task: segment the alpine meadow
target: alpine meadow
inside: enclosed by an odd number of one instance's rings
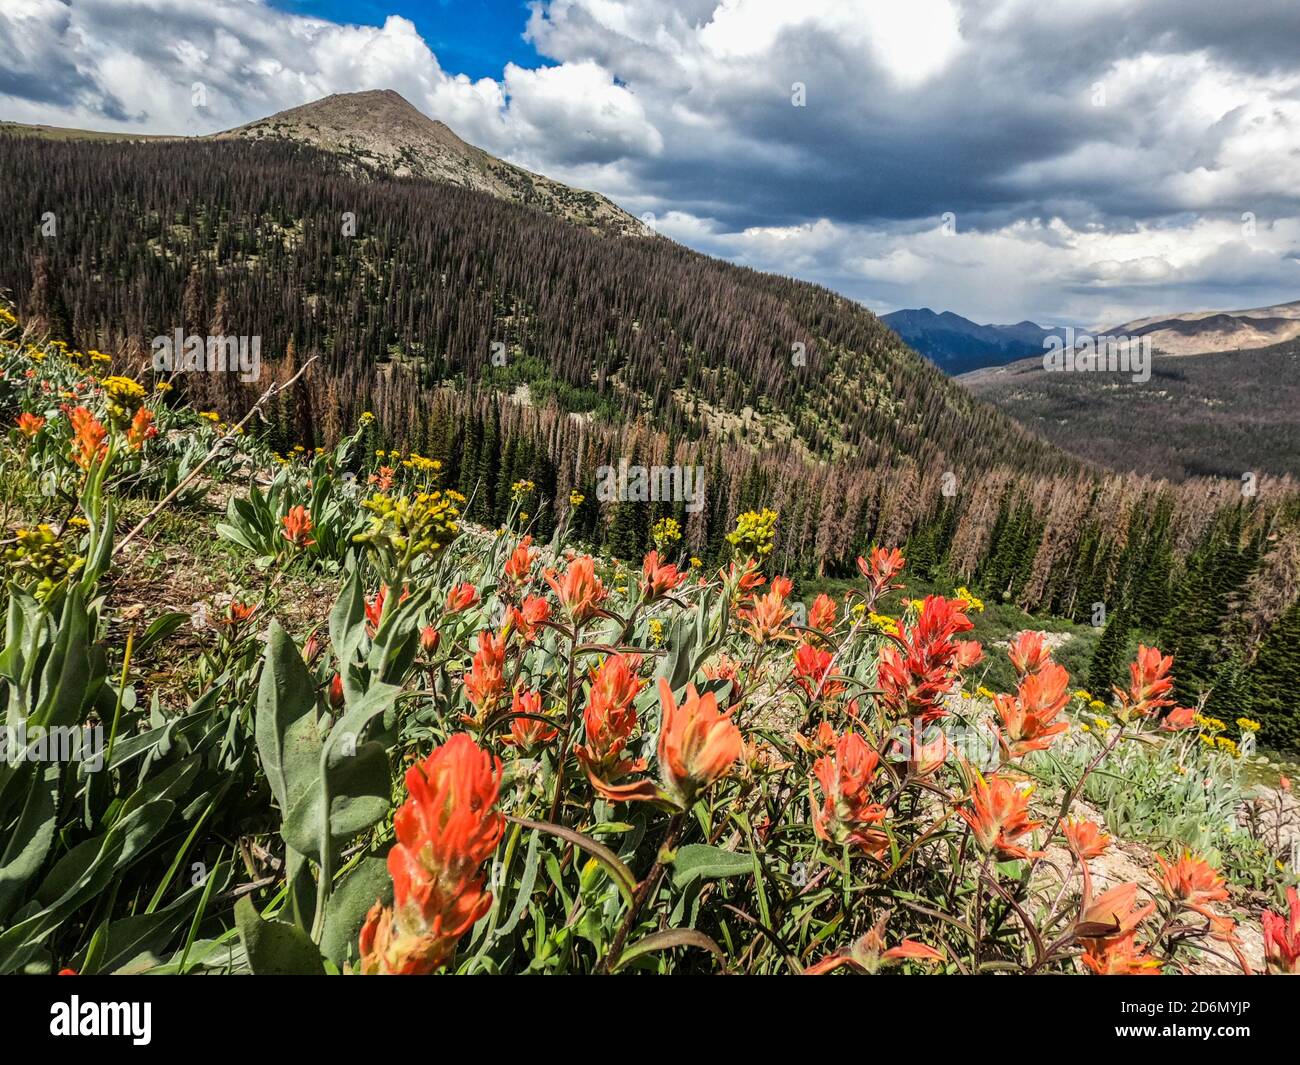
[[[13,0],[0,18],[0,975],[79,977],[40,984],[39,1034],[171,1047],[210,1007],[103,975],[1075,975],[1089,1034],[1251,1039],[1285,1018],[1283,997],[1203,983],[1149,998],[1179,1016],[1125,1029],[1138,1000],[1092,975],[1300,975],[1300,388],[1300,193],[1299,13],[1289,4],[1082,0],[1068,10],[1018,0],[819,1],[550,0],[352,5],[316,0]],[[285,1013],[280,1045],[334,1045],[326,1023]],[[1004,985],[982,984],[954,1008],[976,1031]],[[255,1009],[218,980],[211,1013]],[[406,997],[324,999],[392,1012]]]

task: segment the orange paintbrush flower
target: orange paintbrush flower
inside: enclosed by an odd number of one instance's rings
[[[749,558],[740,563],[732,561],[727,568],[719,569],[718,576],[727,592],[728,597],[734,605],[750,596],[756,588],[765,583],[765,579],[758,570],[758,564],[754,559]]]
[[[1295,887],[1288,887],[1286,894],[1289,909],[1285,916],[1269,911],[1264,911],[1261,917],[1267,963],[1272,971],[1279,974],[1300,975],[1300,898]]]
[[[903,586],[892,583],[905,566],[905,558],[897,548],[887,550],[874,546],[870,551],[868,559],[857,557],[857,565],[860,572],[868,581],[867,600],[867,611],[873,610],[881,596],[887,592]]]
[[[1155,902],[1149,902],[1139,909],[1135,909],[1138,892],[1138,884],[1130,882],[1113,887],[1085,906],[1075,929],[1076,935],[1083,939],[1100,939],[1126,936],[1155,910]]]
[[[874,856],[879,856],[889,847],[886,833],[872,827],[885,819],[886,812],[883,806],[873,802],[870,789],[880,758],[857,732],[850,731],[836,738],[832,732],[821,737],[821,742],[834,741],[834,747],[813,764],[809,787],[814,831],[818,838],[837,845],[851,844]],[[814,778],[823,796],[819,804],[813,785]]]
[[[1147,955],[1145,947],[1136,943],[1136,931],[1114,938],[1085,940],[1085,950],[1080,960],[1097,975],[1160,975],[1162,962]]]
[[[657,797],[657,790],[650,781],[638,781],[628,785],[619,785],[615,782],[631,774],[643,772],[647,766],[643,759],[628,757],[626,747],[638,722],[633,703],[643,684],[637,674],[640,663],[639,657],[617,654],[609,656],[592,672],[587,704],[583,716],[585,743],[575,748],[575,754],[596,791],[613,802]]]
[[[794,679],[809,698],[815,697],[833,698],[844,690],[844,685],[837,681],[827,682],[825,678],[829,675],[833,660],[831,652],[806,643],[800,645],[794,653]]]
[[[522,583],[529,578],[533,562],[538,552],[532,546],[532,535],[526,535],[514,549],[504,568],[505,576],[513,581]]]
[[[478,595],[475,586],[469,583],[456,583],[449,591],[445,604],[444,611],[448,614],[458,613],[471,607],[478,601]]]
[[[441,641],[440,633],[433,625],[422,627],[419,640],[421,652],[427,657],[432,657],[437,651]]]
[[[994,707],[1003,725],[997,737],[1007,757],[1018,758],[1031,751],[1047,749],[1055,736],[1068,730],[1068,722],[1055,720],[1068,701],[1068,673],[1064,668],[1048,661],[1037,672],[1021,675],[1017,696],[1001,694],[994,696]]]
[[[896,947],[885,949],[884,929],[890,915],[887,910],[871,929],[857,939],[850,947],[839,950],[804,970],[802,975],[823,975],[842,967],[847,967],[859,973],[875,975],[881,967],[898,964],[905,960],[913,960],[931,962],[943,962],[943,955],[935,949],[914,940],[905,939]]]
[[[742,734],[726,714],[719,712],[715,695],[710,692],[700,697],[693,684],[686,684],[684,704],[678,707],[667,679],[660,677],[659,694],[663,714],[658,747],[658,761],[661,775],[667,790],[683,809],[689,808],[699,792],[727,773],[741,754]]]
[[[146,407],[142,406],[136,410],[127,431],[126,438],[128,446],[133,450],[139,450],[147,440],[157,436],[157,427],[153,424],[154,418],[153,412]]]
[[[1191,727],[1194,723],[1196,712],[1193,707],[1176,707],[1165,714],[1160,723],[1160,728],[1165,731],[1181,731]]]
[[[923,602],[915,622],[901,635],[902,651],[891,642],[880,651],[877,673],[882,701],[895,720],[920,719],[927,722],[947,714],[940,700],[955,685],[960,647],[953,637],[974,627],[965,613],[966,602],[962,600],[948,600],[941,596],[929,596]]]
[[[463,677],[467,698],[477,711],[477,723],[482,724],[505,691],[504,665],[506,641],[504,634],[495,637],[488,629],[478,633],[476,653],[473,658],[471,668]]]
[[[72,454],[73,461],[83,469],[87,469],[107,454],[107,429],[85,408],[80,406],[70,410],[69,416],[73,429]]]
[[[1022,787],[1000,777],[992,776],[986,779],[976,771],[976,780],[971,793],[971,809],[962,808],[957,812],[970,825],[974,837],[985,851],[996,851],[1006,858],[1028,858],[1035,855],[1014,842],[1019,836],[1040,826],[1042,822],[1031,820],[1028,809],[1032,787]]]
[[[24,411],[17,419],[16,426],[20,434],[30,439],[35,437],[45,424],[47,419]]]
[[[519,632],[524,642],[530,642],[535,638],[538,628],[550,617],[550,605],[546,600],[536,596],[528,596],[519,607],[510,607],[507,612],[507,628]]]
[[[369,913],[360,935],[361,972],[368,974],[430,974],[451,958],[457,942],[490,908],[492,896],[486,889],[482,866],[495,850],[504,830],[504,818],[495,808],[500,786],[501,762],[459,733],[407,771],[405,780],[409,797],[393,816],[397,842],[388,855],[388,868],[393,881],[394,899],[391,910],[376,903]]]
[[[303,505],[295,505],[281,520],[283,527],[282,536],[295,547],[304,548],[312,545],[316,542],[310,536],[313,526],[310,513]]]
[[[670,593],[687,580],[688,574],[678,570],[676,566],[662,562],[657,551],[652,550],[644,557],[643,568],[642,594],[647,603]]]
[[[795,637],[782,631],[793,612],[786,604],[786,598],[792,589],[792,583],[785,577],[777,577],[772,580],[769,592],[764,595],[754,594],[751,605],[737,610],[738,617],[744,622],[743,629],[757,644],[763,644],[775,639],[791,639]]]
[[[512,721],[509,735],[505,737],[504,742],[528,750],[550,742],[558,736],[558,730],[537,718],[543,714],[541,695],[539,691],[529,691],[521,692],[517,690],[513,694],[511,711],[515,716]]]
[[[825,593],[821,593],[815,599],[808,616],[808,626],[822,633],[828,633],[835,627],[837,616],[837,606],[834,600]]]
[[[608,593],[595,573],[594,560],[589,556],[581,556],[571,561],[562,576],[557,579],[554,571],[548,570],[542,574],[559,599],[574,625],[580,625],[595,614]]]
[[[1201,908],[1212,902],[1227,900],[1229,894],[1223,877],[1201,857],[1185,851],[1176,862],[1167,862],[1161,855],[1155,855],[1162,872],[1155,878],[1170,901],[1183,903],[1192,908]]]
[[[1173,679],[1170,673],[1173,662],[1173,656],[1162,656],[1160,650],[1139,644],[1137,658],[1130,665],[1130,687],[1126,690],[1114,687],[1121,706],[1116,715],[1124,722],[1134,717],[1149,714],[1175,703],[1169,696],[1173,687]]]
[[[1035,673],[1050,661],[1050,650],[1044,645],[1042,632],[1025,630],[1018,634],[1008,647],[1008,656],[1019,677]]]
[[[1093,859],[1104,853],[1112,838],[1103,833],[1097,824],[1089,820],[1072,818],[1064,824],[1063,832],[1071,851],[1081,860]]]

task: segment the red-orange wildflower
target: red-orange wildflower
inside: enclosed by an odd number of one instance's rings
[[[420,635],[420,650],[427,657],[432,657],[438,649],[441,637],[439,632],[433,625],[422,627]]]
[[[504,569],[505,576],[513,581],[522,583],[528,579],[534,559],[538,553],[536,549],[532,548],[532,535],[526,535],[515,548],[506,563]]]
[[[504,693],[505,689],[504,666],[506,642],[504,635],[494,636],[488,629],[478,633],[476,653],[473,658],[471,668],[463,677],[467,698],[478,712],[477,722],[482,723]]]
[[[819,693],[819,697],[832,699],[844,690],[844,685],[837,681],[826,682],[825,678],[829,675],[833,660],[832,652],[817,647],[811,644],[803,643],[794,652],[794,679],[809,698]]]
[[[1288,887],[1286,894],[1288,905],[1287,915],[1283,916],[1268,910],[1261,915],[1266,959],[1271,970],[1280,974],[1300,975],[1300,898],[1295,887]]]
[[[997,852],[1007,858],[1028,858],[1035,855],[1014,842],[1019,836],[1043,824],[1030,818],[1028,806],[1033,787],[1021,787],[1002,777],[991,776],[987,779],[977,772],[971,795],[971,808],[958,809],[959,815],[970,825],[974,837],[984,850]]]
[[[1103,833],[1098,825],[1091,820],[1070,818],[1064,825],[1063,832],[1072,852],[1081,860],[1093,859],[1104,853],[1112,838]]]
[[[1050,649],[1045,646],[1042,632],[1026,630],[1018,634],[1008,647],[1008,655],[1018,675],[1022,677],[1028,674],[1035,673],[1050,661]]]
[[[602,583],[596,575],[594,560],[589,556],[581,556],[571,561],[562,576],[557,579],[554,571],[548,570],[542,574],[555,593],[574,624],[579,625],[594,615],[608,594]]]
[[[1120,708],[1117,714],[1123,721],[1133,717],[1152,713],[1164,707],[1173,705],[1174,701],[1169,695],[1173,687],[1173,679],[1170,673],[1173,662],[1173,656],[1162,656],[1159,650],[1139,645],[1137,657],[1129,666],[1131,681],[1128,689],[1113,688],[1120,701]]]
[[[509,735],[504,738],[504,742],[528,750],[550,742],[558,736],[558,730],[533,716],[517,716],[521,715],[542,715],[542,701],[540,691],[521,691],[516,690],[513,695],[511,709],[513,714],[518,715],[513,718]]]
[[[535,637],[539,627],[550,617],[550,605],[545,599],[535,596],[528,596],[519,607],[510,607],[507,612],[507,626],[520,634],[524,642],[531,642]]]
[[[596,791],[612,801],[655,798],[658,791],[651,782],[642,780],[628,785],[617,785],[618,780],[631,774],[645,771],[646,761],[626,756],[626,746],[638,722],[633,703],[643,684],[637,674],[640,663],[638,656],[609,655],[592,673],[589,694],[583,717],[585,744],[575,747],[575,754]]]
[[[45,418],[24,411],[17,419],[16,426],[20,434],[30,439],[35,437],[46,423]]]
[[[1200,909],[1212,902],[1227,900],[1229,895],[1224,879],[1205,859],[1185,851],[1175,862],[1167,862],[1161,855],[1155,855],[1162,872],[1155,878],[1166,895],[1172,901],[1182,903],[1192,908]]]
[[[821,593],[815,599],[809,612],[808,619],[809,627],[823,633],[828,633],[835,627],[837,616],[837,604],[827,593]]]
[[[1136,943],[1136,932],[1130,932],[1124,935],[1105,939],[1092,939],[1084,941],[1085,950],[1079,959],[1097,975],[1160,975],[1162,962],[1147,955],[1147,948]]]
[[[385,603],[389,590],[387,586],[383,585],[378,590],[372,599],[366,600],[364,604],[367,632],[372,638],[376,635],[378,628],[383,617]],[[404,586],[398,600],[399,605],[410,597],[409,587]]]
[[[867,609],[871,610],[885,593],[903,586],[892,583],[905,566],[905,558],[897,548],[887,550],[875,546],[870,550],[868,559],[856,558],[860,573],[868,580]]]
[[[1196,713],[1195,709],[1191,707],[1177,707],[1167,712],[1160,723],[1160,728],[1165,731],[1180,731],[1192,727]]]
[[[973,626],[963,610],[965,603],[961,600],[948,600],[940,596],[929,596],[923,601],[918,618],[901,636],[904,653],[891,643],[880,651],[877,682],[882,691],[882,701],[896,719],[920,718],[927,721],[946,714],[939,700],[953,688],[959,651],[953,635],[970,630]]]
[[[86,469],[103,458],[107,452],[107,430],[86,408],[78,406],[69,411],[69,417],[73,428],[72,455],[73,461],[82,468]]]
[[[478,594],[474,585],[466,582],[453,585],[448,594],[445,604],[445,613],[452,614],[468,609],[478,602]]]
[[[391,910],[376,903],[369,913],[360,935],[361,972],[368,974],[429,974],[452,957],[457,941],[490,909],[492,896],[486,889],[482,866],[495,850],[504,830],[504,818],[495,808],[500,786],[501,762],[462,733],[453,736],[405,774],[409,798],[393,816],[397,842],[388,855],[388,868],[393,881],[394,899]]]
[[[688,574],[680,571],[676,566],[662,561],[657,551],[653,550],[646,554],[643,564],[642,596],[647,601],[652,601],[672,592],[687,580]]]
[[[879,762],[879,756],[856,731],[849,731],[835,739],[833,749],[813,763],[809,787],[813,826],[818,838],[837,845],[852,844],[875,857],[888,850],[888,838],[885,833],[872,827],[885,819],[885,808],[872,800],[870,788]],[[813,785],[814,778],[823,796],[819,804]]]
[[[792,584],[786,577],[775,577],[772,582],[769,592],[764,595],[754,594],[751,606],[739,608],[737,615],[744,622],[743,629],[757,644],[763,644],[775,639],[794,639],[791,635],[782,631],[793,612],[786,604],[786,598],[792,589]]]
[[[139,450],[147,440],[157,436],[157,427],[153,424],[154,418],[153,412],[148,408],[143,406],[137,409],[127,430],[126,439],[129,448],[133,450]]]
[[[741,754],[742,734],[728,716],[718,710],[716,696],[711,692],[699,696],[693,684],[686,684],[684,701],[680,707],[675,703],[671,686],[666,678],[659,679],[659,694],[662,710],[662,719],[658,747],[658,763],[665,787],[682,808],[689,808],[699,792],[726,774]]]
[[[1084,906],[1075,932],[1082,939],[1102,939],[1126,936],[1155,910],[1155,902],[1149,902],[1140,908],[1135,908],[1138,892],[1138,884],[1131,882],[1116,885]]]
[[[312,545],[316,542],[310,536],[313,526],[311,515],[304,505],[295,505],[281,520],[283,527],[282,535],[291,544],[302,549]]]
[[[885,949],[884,930],[890,914],[887,910],[871,929],[859,938],[849,947],[835,952],[803,971],[803,975],[824,975],[842,967],[847,967],[857,972],[870,975],[876,974],[881,967],[898,964],[905,960],[912,960],[941,963],[944,959],[940,952],[917,941],[905,939],[896,947]]]
[[[1068,672],[1061,666],[1048,661],[1038,672],[1022,674],[1016,696],[1001,694],[994,696],[994,707],[1003,725],[997,737],[1008,757],[1017,758],[1031,751],[1047,749],[1055,736],[1069,730],[1068,722],[1055,720],[1068,701]]]

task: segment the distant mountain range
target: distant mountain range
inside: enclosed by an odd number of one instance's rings
[[[1191,355],[1252,350],[1274,346],[1300,337],[1300,300],[1268,307],[1234,311],[1205,311],[1153,316],[1134,320],[1104,331],[1106,335],[1150,336],[1154,350],[1171,355]]]
[[[980,324],[951,312],[937,313],[928,308],[900,310],[881,316],[881,320],[898,334],[901,339],[950,375],[956,375],[985,367],[1001,365],[1042,352],[1044,338],[1056,331],[1026,320],[1013,325]]]

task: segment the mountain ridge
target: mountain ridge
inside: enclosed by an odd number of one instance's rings
[[[880,320],[896,332],[901,339],[951,376],[1009,362],[1042,351],[1044,338],[1055,331],[1027,320],[1010,325],[980,324],[950,311],[936,313],[928,307],[895,311],[881,316]]]

